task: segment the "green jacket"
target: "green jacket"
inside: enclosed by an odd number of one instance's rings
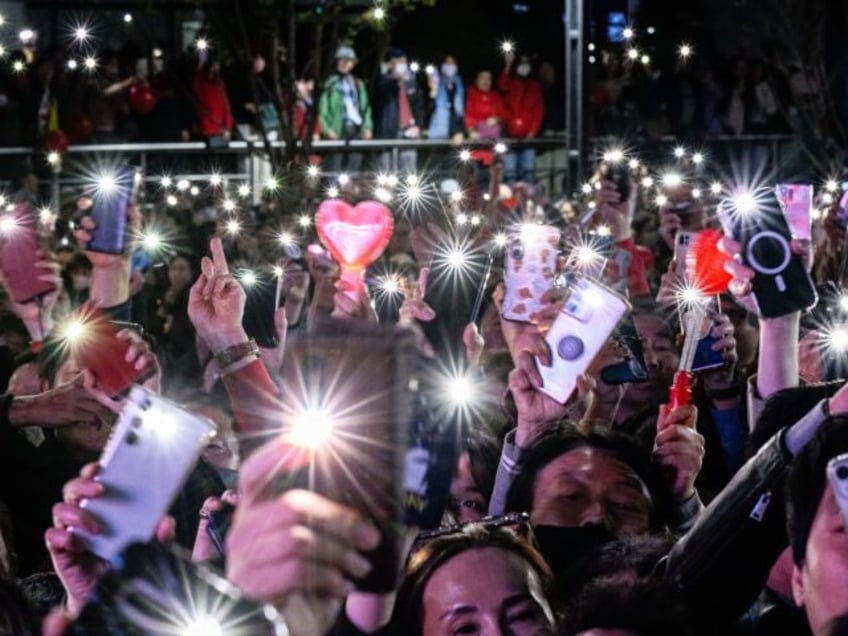
[[[322,92],[319,103],[319,115],[322,134],[332,130],[340,139],[342,137],[345,111],[344,102],[344,94],[340,85],[341,76],[334,74],[329,77]],[[353,77],[356,88],[359,110],[363,120],[362,130],[373,131],[373,124],[372,111],[365,85],[359,78]]]

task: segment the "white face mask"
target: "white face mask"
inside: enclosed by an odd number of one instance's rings
[[[408,72],[408,64],[405,62],[400,62],[395,64],[394,71],[395,76],[400,77],[405,77]]]
[[[529,75],[531,69],[530,64],[522,63],[517,66],[516,71],[517,74],[522,77],[525,77]]]
[[[443,64],[441,67],[441,72],[444,76],[449,77],[454,77],[457,73],[457,64]]]

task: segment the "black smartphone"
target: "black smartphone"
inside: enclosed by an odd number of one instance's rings
[[[365,555],[374,565],[372,572],[356,584],[359,590],[382,593],[395,589],[401,561],[400,546],[405,517],[403,504],[408,498],[407,485],[412,481],[405,471],[407,457],[410,451],[410,411],[416,354],[414,338],[403,330],[365,323],[326,319],[314,321],[313,331],[293,337],[287,344],[287,359],[282,380],[282,413],[283,437],[288,443],[309,449],[310,465],[286,480],[285,486],[304,488],[356,509],[380,529],[382,537],[379,547]]]
[[[601,171],[605,178],[614,183],[622,201],[628,201],[631,192],[630,175],[630,171],[626,161],[617,161],[615,162],[605,162],[602,164]]]
[[[86,249],[90,251],[113,254],[123,254],[127,244],[127,216],[129,205],[134,202],[140,180],[136,168],[123,163],[112,173],[101,175],[93,193],[93,205],[90,212],[90,216],[96,225]]]
[[[277,347],[278,341],[278,336],[274,320],[274,315],[282,300],[282,289],[283,277],[271,272],[257,269],[243,272],[240,278],[246,293],[246,299],[243,320],[243,326],[248,336],[253,338],[259,346],[267,348]]]
[[[632,315],[628,315],[619,326],[614,339],[625,355],[625,359],[621,362],[603,368],[601,372],[601,378],[604,383],[614,385],[643,382],[647,380],[648,374],[643,348],[633,320]]]
[[[225,502],[220,510],[214,511],[209,514],[206,530],[208,536],[222,557],[226,555],[225,543],[227,534],[231,525],[235,511],[235,506]]]
[[[753,282],[753,293],[758,315],[767,318],[779,317],[796,311],[809,309],[817,303],[817,295],[814,284],[799,255],[792,252],[790,244],[791,237],[789,229],[773,192],[758,193],[756,204],[746,200],[742,206],[728,200],[719,205],[717,212],[725,232],[742,244],[742,262],[756,272]]]

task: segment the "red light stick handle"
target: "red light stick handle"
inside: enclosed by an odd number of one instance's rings
[[[691,400],[691,374],[683,369],[675,373],[674,379],[671,387],[669,391],[669,407],[672,411],[680,406],[688,405]]]

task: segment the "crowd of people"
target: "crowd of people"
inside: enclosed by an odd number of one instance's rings
[[[146,230],[155,224],[160,240],[147,242],[134,204],[113,210],[127,225],[124,249],[103,250],[95,218],[104,219],[102,193],[82,193],[71,220],[42,219],[24,199],[6,209],[2,231],[2,364],[0,620],[9,633],[278,633],[305,634],[639,634],[842,634],[848,619],[848,494],[848,389],[844,384],[844,305],[845,196],[837,190],[819,198],[811,235],[794,237],[788,257],[811,273],[820,291],[817,306],[763,313],[766,272],[753,270],[741,237],[726,235],[719,242],[726,277],[704,331],[713,363],[693,374],[690,400],[670,395],[687,346],[677,301],[688,271],[680,262],[680,235],[718,227],[716,204],[685,181],[668,185],[660,205],[636,175],[617,176],[604,164],[581,200],[550,203],[532,183],[501,183],[501,158],[494,155],[490,195],[467,210],[459,196],[435,187],[433,195],[392,205],[391,241],[357,286],[315,237],[312,215],[294,222],[268,200],[236,228],[181,190],[172,203],[144,210]],[[110,536],[124,517],[98,517],[97,499],[114,500],[108,442],[128,398],[105,389],[127,368],[141,384],[216,428],[188,474],[141,552],[107,563],[85,537]],[[408,71],[403,51],[393,51],[379,100],[395,106],[395,115],[372,117],[353,71],[355,53],[343,47],[321,107],[323,136],[363,135],[378,125],[400,137],[423,131],[415,92],[401,81]],[[605,326],[581,280],[624,298],[630,318],[599,343],[590,365],[561,367],[584,353],[583,341],[570,336],[550,345],[560,315],[596,311],[578,331],[586,341]],[[466,134],[454,59],[445,58],[435,95],[445,114],[428,121],[436,135]],[[319,409],[306,410],[307,445],[290,417],[294,375],[323,406],[345,412],[352,431],[314,443],[329,417]],[[79,317],[80,307],[106,314],[112,327],[93,356],[68,346],[68,316]],[[485,73],[468,92],[464,117],[483,136],[504,102]],[[607,267],[575,273],[571,250],[603,244]],[[323,451],[350,462],[311,483],[297,478]],[[532,251],[551,266],[528,288],[516,274]],[[339,185],[338,202],[369,199],[367,184],[357,177]],[[279,279],[280,303],[257,302],[258,288]],[[523,80],[525,59],[500,76],[503,91]],[[131,488],[160,488],[158,471],[152,466]],[[552,397],[551,370],[569,390],[563,403]],[[344,344],[321,350],[322,334],[342,331]],[[539,303],[526,319],[515,320],[516,301]],[[21,246],[23,236],[41,243],[36,260]],[[354,242],[363,230],[347,229],[338,240]],[[171,546],[182,546],[192,557],[171,555]]]

